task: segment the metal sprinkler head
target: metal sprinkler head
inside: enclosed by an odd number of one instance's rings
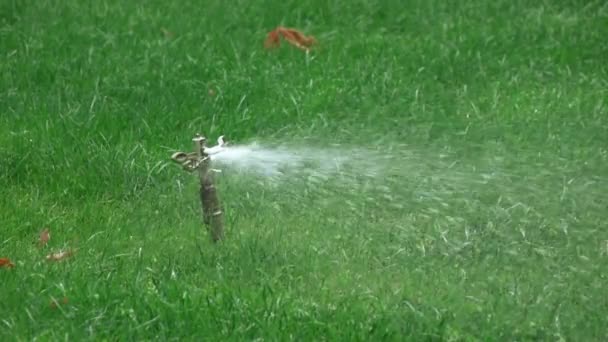
[[[225,149],[226,143],[224,140],[224,134],[217,139],[218,145],[211,147],[207,147],[206,144],[207,139],[198,132],[192,140],[194,143],[194,152],[189,153],[181,152],[176,152],[170,157],[173,161],[181,165],[186,171],[191,172],[201,167],[216,172],[221,172],[218,170],[209,168],[209,161],[211,160],[211,156],[223,152]]]
[[[192,140],[195,146],[195,151],[190,153],[181,152],[177,152],[172,155],[171,159],[182,166],[186,171],[191,172],[197,170],[199,175],[200,183],[200,196],[203,212],[203,221],[208,227],[211,233],[212,240],[216,242],[223,238],[223,212],[216,191],[212,175],[209,171],[218,171],[210,168],[211,155],[223,152],[225,143],[222,135],[218,139],[218,145],[208,148],[205,146],[206,138],[200,134],[198,132]]]
[[[204,152],[204,146],[206,142],[206,138],[197,132],[195,136],[192,140],[194,143],[194,147],[195,151],[198,155],[199,159],[201,159],[205,157]]]

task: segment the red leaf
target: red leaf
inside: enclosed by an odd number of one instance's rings
[[[278,29],[276,29],[268,33],[267,38],[264,44],[266,48],[278,47],[280,44],[280,39],[278,31]]]
[[[265,43],[266,48],[278,47],[280,44],[280,37],[282,36],[287,42],[296,47],[303,50],[307,51],[316,43],[316,39],[314,37],[305,35],[297,29],[283,27],[279,26],[274,30],[268,33]]]
[[[9,260],[11,259],[5,258],[0,258],[0,268],[3,267],[10,268],[14,267],[14,264]]]

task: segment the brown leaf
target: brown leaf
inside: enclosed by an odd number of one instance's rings
[[[38,244],[39,248],[46,246],[50,239],[50,233],[48,228],[46,228],[40,233],[39,237],[39,241]]]
[[[173,38],[174,35],[173,32],[172,32],[167,29],[163,27],[160,28],[162,29],[160,29],[166,39],[170,39]]]
[[[308,50],[316,41],[312,36],[308,37],[299,31],[295,29],[285,28],[281,28],[281,33],[284,39],[293,45],[299,48],[304,50]]]
[[[267,37],[264,44],[265,48],[269,48],[278,47],[280,44],[280,38],[279,34],[278,29],[276,29],[268,33]]]
[[[0,268],[3,267],[10,268],[14,267],[14,265],[10,260],[9,258],[0,258]]]
[[[56,253],[52,253],[46,256],[46,260],[49,261],[61,261],[70,257],[74,255],[74,251],[70,249],[67,250],[61,251]]]
[[[280,46],[280,37],[283,37],[287,42],[296,47],[303,50],[307,51],[316,43],[316,39],[312,36],[307,36],[303,34],[303,33],[296,29],[283,27],[279,26],[274,30],[268,33],[267,38],[265,42],[265,47],[268,48],[276,47]]]
[[[67,305],[69,302],[69,301],[67,297],[64,297],[60,300],[58,300],[54,298],[51,299],[50,305],[51,309],[55,309],[59,306],[63,305]]]

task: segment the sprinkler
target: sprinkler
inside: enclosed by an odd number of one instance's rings
[[[211,235],[212,240],[216,243],[224,238],[223,218],[223,212],[214,183],[212,173],[221,171],[211,168],[212,155],[222,152],[225,148],[225,143],[222,135],[218,139],[218,145],[211,147],[205,146],[206,138],[197,133],[193,139],[195,151],[191,153],[179,152],[174,153],[171,157],[173,161],[181,165],[185,171],[190,172],[198,170],[200,185],[200,197],[203,214],[203,221]]]

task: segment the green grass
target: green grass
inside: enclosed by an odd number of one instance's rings
[[[604,1],[332,1],[145,1],[50,1],[6,0],[0,2],[0,257],[10,257],[16,267],[0,270],[0,340],[8,340],[389,340],[552,340],[597,341],[608,339],[608,69],[608,8]],[[320,184],[299,179],[273,186],[244,175],[221,175],[218,187],[226,210],[227,240],[214,246],[202,227],[196,178],[167,163],[172,151],[189,149],[195,131],[214,138],[224,133],[233,141],[305,141],[318,147],[329,143],[391,151],[384,175],[347,184],[334,179]],[[317,37],[321,46],[308,56],[286,45],[274,52],[263,51],[264,34],[280,24],[297,27]],[[45,254],[66,246],[80,248],[71,260],[53,265],[44,261]],[[42,227],[49,227],[53,238],[42,252],[34,244]],[[49,304],[64,297],[70,302],[53,309]]]

